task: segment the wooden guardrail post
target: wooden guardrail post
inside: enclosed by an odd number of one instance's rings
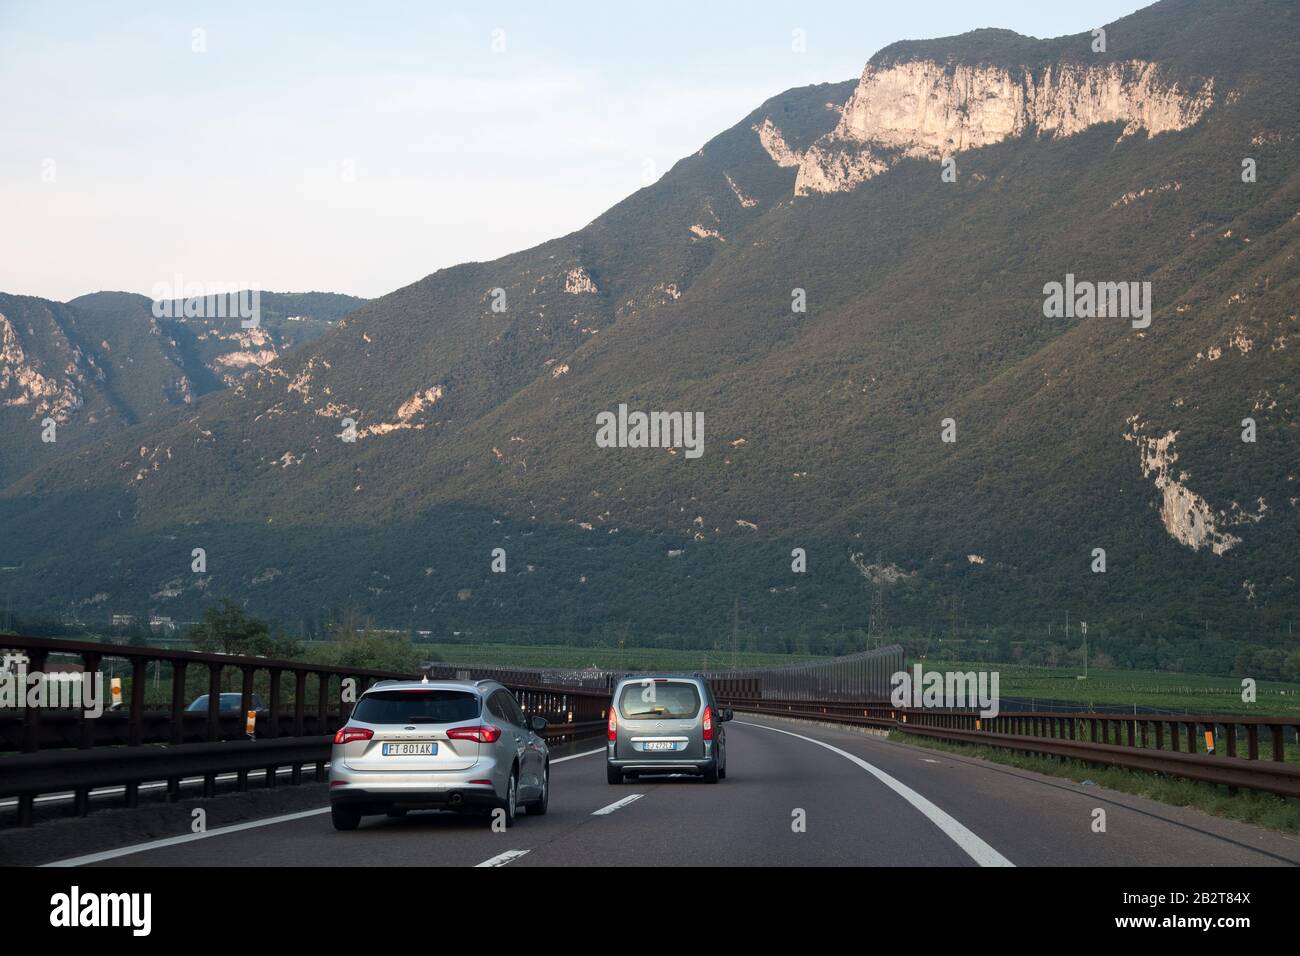
[[[240,718],[245,717],[249,711],[254,710],[252,703],[256,668],[249,666],[241,666],[242,677]]]
[[[217,742],[220,737],[220,701],[222,689],[222,664],[210,663],[208,667],[209,673],[208,705],[206,727],[206,738],[208,742]],[[204,774],[203,793],[205,797],[210,798],[216,796],[216,773]]]
[[[186,705],[186,682],[188,662],[181,660],[172,663],[172,692],[171,697],[169,739],[172,744],[177,745],[185,742],[185,736],[184,717]]]
[[[83,710],[80,726],[78,730],[78,749],[88,749],[94,746],[96,724],[94,719],[86,717]],[[102,655],[91,652],[82,654],[83,680],[89,682],[92,689],[102,661]]]
[[[295,679],[294,726],[293,732],[296,737],[304,734],[305,728],[306,685],[308,674],[307,670],[295,670]]]
[[[36,753],[40,747],[40,707],[24,707],[21,752],[26,753]],[[26,654],[28,676],[36,673],[45,673],[49,653],[44,650],[34,650]],[[19,690],[25,695],[28,688],[24,687]]]
[[[262,736],[269,738],[279,737],[279,722],[281,707],[281,697],[282,671],[277,668],[268,668],[270,684],[268,707],[269,712],[265,728],[262,731]]]

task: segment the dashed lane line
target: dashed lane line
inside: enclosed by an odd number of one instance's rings
[[[585,752],[551,759],[550,764],[556,764],[605,752],[605,747],[600,748]]]
[[[526,849],[513,849],[504,852],[480,863],[476,864],[476,868],[487,867],[498,867],[503,866],[531,852]]]
[[[608,815],[634,802],[645,795],[637,792],[636,794],[631,794],[605,807],[593,811],[592,815]]]

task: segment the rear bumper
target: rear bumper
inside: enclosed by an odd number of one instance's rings
[[[364,813],[380,813],[395,809],[414,810],[462,810],[492,808],[500,806],[502,802],[492,787],[485,785],[458,785],[443,789],[418,791],[389,789],[377,790],[351,786],[332,787],[330,794],[331,806],[354,808]]]
[[[454,771],[362,771],[351,768],[337,756],[330,766],[330,804],[360,808],[365,812],[383,813],[390,809],[463,809],[499,806],[503,804],[508,778],[496,760],[481,758],[471,767]],[[492,783],[477,784],[473,780],[488,780]]]
[[[650,773],[656,772],[667,773],[704,773],[714,762],[712,757],[706,758],[678,759],[631,758],[625,759],[607,759],[609,768],[627,772]]]

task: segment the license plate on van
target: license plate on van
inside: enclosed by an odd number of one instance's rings
[[[646,751],[671,751],[676,749],[676,744],[672,741],[645,741],[644,746]]]
[[[382,744],[382,756],[428,756],[437,755],[437,742],[408,742],[386,743]]]

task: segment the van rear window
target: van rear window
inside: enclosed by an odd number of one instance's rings
[[[480,705],[478,696],[472,693],[443,689],[400,691],[375,691],[362,696],[352,715],[354,719],[368,723],[383,724],[410,723],[448,723],[473,720],[479,716]]]
[[[620,697],[619,709],[624,717],[631,720],[672,718],[677,719],[694,717],[700,709],[701,700],[697,687],[693,683],[681,681],[648,681],[627,683],[624,687]]]

